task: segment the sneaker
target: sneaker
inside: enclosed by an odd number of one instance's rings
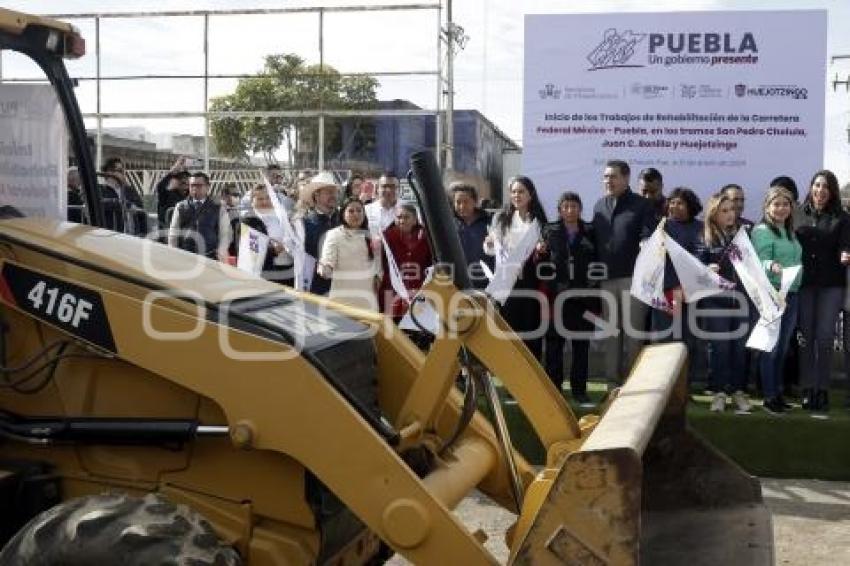
[[[747,395],[745,392],[738,390],[733,395],[733,401],[735,405],[738,412],[746,413],[750,412],[752,407]]]
[[[770,398],[764,400],[763,406],[764,410],[769,413],[776,415],[781,415],[785,413],[785,409],[781,402],[776,398]]]
[[[586,393],[577,393],[573,395],[573,397],[575,402],[579,407],[586,408],[594,407],[595,405],[591,400]]]
[[[813,390],[809,388],[805,388],[802,393],[802,398],[801,405],[803,409],[808,411],[815,410],[816,406],[816,401]]]
[[[713,397],[710,407],[710,411],[715,412],[723,412],[725,409],[727,398],[726,394],[723,392],[717,392]]]

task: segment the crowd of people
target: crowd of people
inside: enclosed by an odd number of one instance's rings
[[[752,410],[748,391],[760,390],[765,410],[778,414],[789,410],[788,374],[798,375],[802,409],[827,411],[836,326],[843,310],[848,318],[847,268],[850,263],[850,217],[842,208],[838,181],[832,171],[816,171],[801,203],[793,179],[778,176],[766,186],[760,220],[753,222],[743,217],[745,190],[734,183],[722,187],[703,204],[690,188],[678,187],[665,196],[662,173],[652,167],[639,172],[637,191],[632,190],[629,163],[611,159],[602,170],[602,194],[583,221],[584,205],[579,194],[567,190],[557,200],[557,218],[549,222],[533,181],[522,175],[508,180],[508,202],[494,214],[481,208],[475,186],[461,182],[451,184],[448,196],[473,287],[493,293],[503,317],[542,364],[559,391],[565,382],[565,349],[570,344],[569,391],[578,404],[591,405],[587,387],[591,342],[601,340],[605,381],[613,387],[625,380],[640,348],[647,343],[681,339],[688,345],[691,367],[707,367],[711,411],[722,411],[731,404],[739,413]],[[353,173],[342,187],[331,172],[304,172],[287,183],[279,166],[267,167],[264,181],[242,196],[235,188],[226,188],[218,199],[210,197],[210,179],[204,172],[190,172],[182,159],[156,185],[158,219],[166,244],[222,261],[233,261],[248,230],[261,234],[269,241],[260,274],[268,280],[305,289],[355,307],[380,311],[401,322],[418,290],[425,284],[433,260],[427,230],[446,227],[425,227],[415,206],[399,201],[399,178],[391,172],[382,173],[373,192],[365,189],[364,177]],[[664,303],[651,307],[631,295],[633,272],[643,245],[658,229],[735,287],[693,303],[686,300],[676,271],[668,260],[663,276]],[[759,315],[731,261],[732,240],[744,228],[771,284],[778,290],[783,269],[795,266],[802,268],[785,295],[777,346],[758,354],[744,346]],[[141,209],[119,179],[124,167],[111,160],[103,194]],[[691,309],[710,310],[694,327]],[[501,296],[493,289],[496,280],[509,281]],[[850,354],[850,332],[845,331],[845,355]],[[697,331],[707,331],[712,339],[699,340]]]

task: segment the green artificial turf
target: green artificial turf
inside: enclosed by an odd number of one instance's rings
[[[708,408],[711,398],[704,395],[694,395],[688,407],[688,419],[691,427],[700,435],[735,461],[751,474],[761,476],[850,481],[850,411],[844,409],[844,391],[833,391],[830,395],[832,409],[828,414],[817,417],[795,405],[794,409],[782,416],[773,415],[764,411],[756,400],[751,414],[736,414],[730,405],[724,413],[711,413]],[[543,464],[545,457],[543,449],[525,417],[510,398],[502,400],[513,443],[532,464]],[[604,386],[592,382],[589,386],[589,397],[598,402],[604,394]],[[597,410],[580,408],[571,403],[577,417]]]

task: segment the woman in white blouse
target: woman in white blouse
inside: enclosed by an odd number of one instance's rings
[[[509,269],[511,262],[518,273],[511,292],[502,306],[501,314],[515,332],[519,334],[535,357],[540,359],[542,351],[542,337],[545,331],[541,324],[540,282],[536,272],[536,248],[542,237],[542,232],[547,220],[533,183],[527,176],[516,176],[509,181],[510,200],[494,218],[489,234],[484,243],[485,252],[496,257],[496,270]]]
[[[380,265],[378,256],[373,248],[362,202],[356,199],[348,199],[343,204],[341,210],[342,225],[327,231],[318,265],[318,272],[321,276],[332,280],[329,295],[331,299],[353,306],[378,311],[376,288],[380,280]]]

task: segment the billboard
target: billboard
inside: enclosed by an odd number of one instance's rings
[[[68,136],[63,112],[51,85],[29,84],[3,84],[0,88],[0,205],[11,205],[27,216],[66,219],[68,149]]]
[[[585,203],[584,216],[589,219],[593,204],[602,194],[602,170],[607,159],[623,159],[631,164],[633,189],[637,191],[637,173],[650,166],[663,173],[665,193],[680,185],[694,189],[703,200],[726,183],[738,183],[747,190],[746,216],[760,218],[761,199],[770,180],[780,174],[793,177],[804,195],[810,176],[823,164],[827,18],[824,10],[799,11],[747,11],[562,15],[527,15],[525,21],[524,129],[523,172],[534,180],[550,216],[558,195],[565,190],[578,191]]]

